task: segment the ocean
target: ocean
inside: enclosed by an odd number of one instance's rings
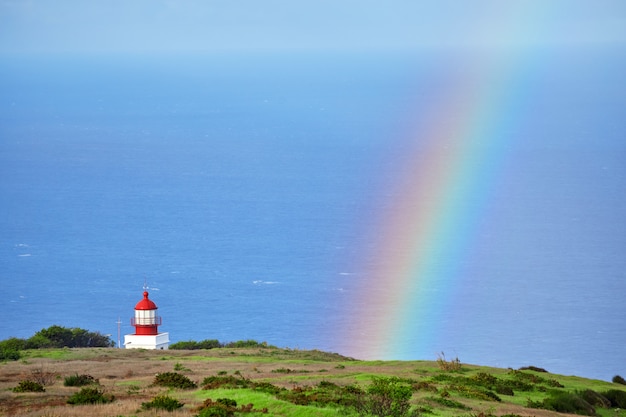
[[[561,50],[479,54],[453,50],[374,54],[296,53],[116,56],[6,56],[0,67],[0,337],[28,337],[52,324],[98,331],[118,340],[118,319],[122,336],[133,331],[129,320],[146,284],[172,341],[213,339],[228,341],[252,339],[283,347],[327,350],[363,359],[435,359],[442,352],[463,362],[506,367],[539,366],[554,372],[608,380],[616,374],[626,375],[626,116],[626,56],[622,49]]]

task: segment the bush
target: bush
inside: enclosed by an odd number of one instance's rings
[[[502,390],[504,394],[508,387],[508,389],[526,392],[534,391],[534,386],[531,384],[518,379],[513,379],[511,380],[501,380],[500,379],[495,391]]]
[[[620,375],[616,375],[612,378],[612,382],[615,383],[619,384],[626,385],[626,380],[622,377]]]
[[[616,390],[617,389],[612,389],[602,393],[602,395],[608,399],[611,403],[611,406],[617,408],[622,408],[622,409],[626,408],[626,391]]]
[[[259,342],[255,340],[250,339],[248,340],[242,340],[234,342],[230,342],[224,345],[224,347],[229,348],[264,348],[271,347],[266,343],[268,342]]]
[[[10,349],[4,348],[5,349],[0,349],[0,362],[3,361],[16,361],[20,359],[21,355],[19,351],[14,349]]]
[[[90,375],[84,374],[80,375],[76,374],[69,376],[65,377],[64,382],[64,386],[73,386],[77,387],[82,386],[93,384],[98,384],[99,382]]]
[[[192,370],[186,367],[182,364],[177,362],[174,366],[174,370],[177,371],[186,371],[188,372]]]
[[[494,376],[490,374],[483,372],[479,372],[471,378],[481,385],[481,386],[488,387],[492,386],[496,384],[498,380],[497,377]]]
[[[106,393],[100,389],[91,387],[82,388],[82,389],[70,397],[67,401],[68,404],[76,405],[89,404],[100,404],[109,403],[114,401],[114,396]]]
[[[429,397],[428,400],[435,402],[446,407],[457,409],[468,410],[470,410],[470,408],[461,403],[442,396],[443,397]]]
[[[25,349],[25,340],[12,337],[6,340],[0,341],[0,362],[5,361],[15,361],[20,359],[21,357],[20,351]]]
[[[539,384],[547,382],[545,379],[534,374],[517,370],[511,370],[507,373],[510,375],[516,380],[531,384]]]
[[[235,400],[221,398],[216,401],[209,399],[205,400],[203,404],[200,408],[200,412],[197,417],[231,417],[235,415],[236,408],[237,404]]]
[[[529,370],[542,373],[548,373],[546,372],[548,371],[543,368],[538,367],[534,366],[525,366],[527,367],[523,367],[519,368],[520,372],[522,370]]]
[[[498,394],[510,396],[514,396],[514,392],[512,388],[503,384],[497,384],[495,388],[496,393]]]
[[[577,414],[592,416],[596,416],[595,408],[580,396],[574,393],[566,392],[562,392],[554,391],[551,396],[541,401],[534,402],[529,400],[527,406],[533,408],[545,409],[562,413]]]
[[[36,334],[26,340],[25,345],[25,349],[42,349],[55,347],[52,341],[40,334]]]
[[[342,387],[331,382],[325,381],[321,381],[316,387],[296,387],[291,390],[282,389],[275,394],[278,399],[290,402],[297,405],[307,405],[323,407],[329,406],[340,407],[352,407],[366,411],[369,398],[364,391],[357,387],[353,386]]]
[[[197,387],[197,384],[185,376],[176,372],[165,372],[165,373],[156,374],[153,385],[163,386],[171,388],[184,389],[193,389]]]
[[[216,404],[202,409],[198,415],[198,417],[232,417],[235,415],[233,410],[230,410],[226,407],[220,404]]]
[[[28,380],[24,380],[19,383],[14,389],[13,387],[13,392],[45,392],[43,385],[33,381]]]
[[[42,364],[41,366],[35,368],[31,370],[31,376],[29,379],[42,385],[53,385],[54,381],[57,376],[54,372],[47,371]]]
[[[239,378],[234,376],[222,375],[216,376],[210,376],[205,378],[202,382],[202,386],[204,390],[216,389],[219,388],[245,388],[250,387],[254,384],[249,379],[243,378]]]
[[[161,409],[169,411],[173,411],[179,408],[183,407],[184,404],[175,399],[170,397],[166,395],[160,395],[153,398],[151,402],[142,403],[141,408],[146,410],[151,409]]]
[[[548,379],[546,382],[547,385],[551,387],[560,388],[564,388],[564,387],[560,382],[555,379]]]
[[[115,346],[115,342],[107,336],[102,335],[98,332],[90,332],[84,329],[78,328],[67,328],[57,325],[53,325],[46,329],[43,329],[24,342],[24,347],[28,349],[75,347],[110,347]]]
[[[591,405],[599,407],[608,408],[611,406],[611,401],[604,396],[590,389],[587,389],[582,391],[578,391],[577,394]]]
[[[446,360],[444,352],[440,352],[442,353],[438,356],[437,363],[440,368],[445,371],[461,371],[462,367],[461,363],[458,357],[450,360]]]
[[[169,346],[169,349],[180,350],[190,350],[209,349],[220,348],[224,346],[216,339],[208,339],[199,342],[193,341],[183,341],[175,343]]]
[[[237,406],[237,404],[236,400],[225,398],[219,398],[218,400],[217,398],[217,403],[224,405],[224,406],[229,407],[236,408]]]
[[[367,395],[363,397],[356,404],[357,411],[362,414],[369,414],[381,417],[386,416],[399,417],[408,416],[410,408],[410,400],[412,396],[412,388],[404,384],[397,378],[391,378],[377,377],[372,379],[372,383],[366,390]]]

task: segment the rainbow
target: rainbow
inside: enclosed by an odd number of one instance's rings
[[[358,293],[350,307],[352,319],[348,320],[337,339],[342,339],[339,351],[361,359],[429,359],[444,348],[446,340],[441,340],[440,326],[455,308],[454,300],[468,283],[462,268],[472,254],[473,243],[481,236],[481,226],[487,215],[495,186],[513,145],[510,140],[526,101],[525,84],[529,71],[508,56],[499,56],[489,63],[488,58],[476,60],[473,67],[448,75],[436,74],[435,87],[427,97],[420,96],[420,111],[409,112],[407,119],[412,119],[394,141],[403,143],[403,148],[394,156],[397,167],[391,181],[383,187],[385,196],[367,234],[371,249],[363,252]]]

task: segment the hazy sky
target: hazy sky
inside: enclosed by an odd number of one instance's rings
[[[140,52],[237,50],[310,49],[402,49],[426,46],[509,46],[547,44],[572,44],[626,41],[626,1],[622,0],[466,0],[303,0],[107,0],[0,0],[0,52]]]

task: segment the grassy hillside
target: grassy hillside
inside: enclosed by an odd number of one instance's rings
[[[537,370],[511,370],[463,364],[451,361],[359,361],[326,352],[268,348],[248,349],[229,348],[188,351],[154,351],[105,348],[26,350],[21,361],[0,363],[0,415],[15,416],[166,416],[225,415],[199,410],[203,405],[220,403],[224,413],[235,410],[234,415],[299,416],[358,416],[377,409],[371,405],[380,405],[390,398],[384,396],[408,393],[410,412],[397,409],[402,415],[487,417],[492,416],[532,416],[543,417],[559,415],[554,409],[607,417],[626,417],[626,408],[610,401],[622,401],[626,396],[626,386],[609,382],[551,374]],[[82,386],[66,386],[67,381],[89,383],[87,388],[113,401],[107,403],[78,405],[67,404],[69,399],[76,399],[79,392],[86,395]],[[168,383],[178,384],[183,379],[196,385],[185,389],[167,387]],[[25,381],[39,382],[45,391],[32,393]],[[173,404],[177,407],[171,412],[160,407]],[[27,388],[22,392],[14,392],[15,387]]]

